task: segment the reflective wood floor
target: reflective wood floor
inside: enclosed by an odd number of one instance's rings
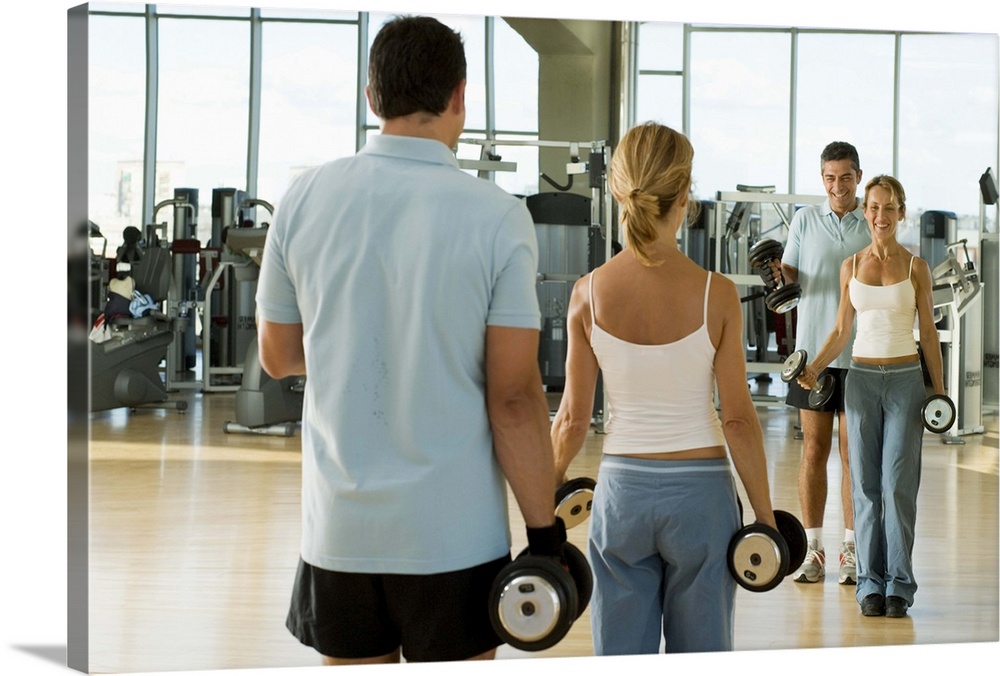
[[[91,416],[90,587],[90,672],[103,673],[316,666],[317,655],[291,638],[283,624],[297,558],[299,531],[300,438],[224,434],[223,422],[233,419],[233,394],[186,394],[188,412],[119,409]],[[964,437],[965,445],[945,445],[939,437],[926,434],[914,557],[919,591],[907,619],[861,618],[852,587],[839,586],[832,561],[825,583],[809,585],[786,581],[768,593],[737,592],[736,649],[742,651],[807,648],[998,642],[998,450],[996,414],[983,418],[987,433]],[[796,416],[783,405],[762,403],[758,408],[767,443],[768,471],[775,506],[798,514],[796,475],[801,442],[794,439]],[[499,660],[592,656],[587,612],[559,645],[538,654],[501,647]],[[592,432],[569,474],[596,476],[603,436]],[[839,502],[832,490],[826,511],[825,542],[839,543],[842,525]],[[526,546],[521,517],[514,508],[511,515],[514,552]],[[585,551],[585,526],[570,531],[570,540]],[[829,485],[839,486],[839,463],[829,463]]]

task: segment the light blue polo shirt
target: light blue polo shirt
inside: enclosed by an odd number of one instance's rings
[[[257,293],[259,316],[275,323],[303,323],[307,376],[303,415],[302,559],[317,567],[346,572],[426,574],[466,568],[499,558],[510,551],[506,483],[493,454],[491,430],[485,404],[485,333],[487,325],[540,329],[536,289],[537,241],[531,216],[523,202],[490,183],[460,171],[454,154],[439,141],[380,134],[353,157],[331,162],[300,177],[289,189],[268,232]]]
[[[816,356],[835,325],[840,299],[840,267],[844,260],[870,244],[870,231],[861,205],[840,220],[831,208],[828,200],[821,205],[812,205],[801,208],[793,215],[781,262],[798,269],[798,282],[802,289],[802,296],[797,308],[795,349],[805,349],[811,359]],[[852,336],[845,349],[829,366],[837,368],[849,368],[855,330],[852,326]]]

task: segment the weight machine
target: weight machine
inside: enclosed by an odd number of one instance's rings
[[[178,330],[177,323],[161,310],[172,285],[171,255],[166,243],[157,236],[154,228],[148,226],[144,238],[138,228],[126,228],[124,244],[117,250],[112,271],[111,261],[105,257],[106,243],[97,226],[91,223],[91,236],[100,236],[104,241],[101,259],[92,263],[93,276],[92,283],[101,292],[96,298],[108,302],[101,321],[95,322],[90,345],[91,374],[90,383],[90,410],[94,412],[123,407],[134,409],[142,407],[173,408],[182,412],[187,408],[187,401],[168,402],[167,390],[160,375],[159,366],[164,360]],[[116,281],[109,280],[113,273]]]
[[[292,376],[281,379],[274,379],[265,372],[260,364],[256,333],[246,346],[241,375],[241,381],[235,396],[235,421],[224,421],[223,431],[227,433],[247,433],[277,436],[292,436],[301,420],[304,397],[305,376]],[[248,256],[259,272],[266,236],[266,228],[242,228],[228,231],[227,245],[234,254]],[[274,213],[269,204],[259,200],[245,200],[241,206],[261,205]]]
[[[933,285],[932,290],[934,312],[944,359],[945,387],[956,407],[956,421],[949,434],[941,435],[945,444],[964,444],[963,435],[984,433],[982,422],[982,326],[980,298],[982,289],[978,273],[967,249],[967,240],[963,239],[946,245],[944,259],[932,268]],[[960,248],[963,255],[960,261],[956,253]],[[914,330],[915,337],[919,342],[919,330]]]
[[[258,206],[263,207],[273,217],[274,207],[266,201],[248,196],[243,192],[232,188],[215,188],[213,192],[211,246],[202,250],[202,273],[198,304],[202,325],[202,376],[199,387],[206,392],[228,391],[234,392],[239,389],[247,353],[256,336],[255,299],[260,257],[268,224],[257,225],[249,216],[249,210]]]
[[[155,264],[156,278],[145,283],[151,297],[160,306],[155,313],[161,329],[167,327],[172,336],[166,343],[165,354],[153,363],[153,370],[143,367],[149,382],[168,391],[191,389],[207,392],[238,390],[242,379],[245,357],[251,348],[256,349],[255,293],[266,223],[258,227],[250,217],[251,210],[261,206],[273,215],[274,208],[266,201],[246,196],[243,192],[228,187],[213,190],[213,231],[208,244],[204,247],[197,237],[198,190],[181,188],[175,190],[174,197],[154,205],[152,221],[138,235],[138,252],[147,259],[145,273]],[[104,239],[101,256],[91,256],[91,283],[93,297],[104,301],[114,262],[105,257],[106,241],[97,225],[90,223],[90,237]],[[157,221],[160,211],[173,206],[173,221]],[[197,331],[199,324],[201,329],[200,378],[191,372],[199,366]],[[101,405],[108,408],[116,400],[105,398]],[[163,361],[162,375],[151,376]],[[162,335],[157,335],[157,343],[165,340]],[[115,369],[114,362],[103,369]]]
[[[1000,406],[998,399],[1000,356],[1000,318],[1000,300],[997,295],[1000,284],[999,242],[998,224],[1000,213],[1000,194],[992,168],[987,168],[979,179],[980,196],[979,205],[979,250],[980,278],[984,280],[982,305],[983,323],[982,342],[983,390],[982,394],[983,412],[996,415]],[[988,227],[987,207],[992,207],[993,212],[992,227]]]
[[[612,201],[608,199],[607,170],[610,160],[610,149],[604,141],[567,142],[555,141],[503,141],[488,139],[460,139],[459,144],[480,145],[480,157],[476,160],[459,159],[460,168],[477,171],[480,178],[490,178],[494,171],[516,171],[516,163],[503,161],[497,149],[504,146],[522,146],[564,149],[569,152],[569,162],[565,165],[567,178],[564,184],[543,173],[540,178],[556,190],[527,196],[524,200],[534,220],[539,249],[539,266],[536,289],[543,322],[539,350],[539,365],[544,385],[549,392],[561,392],[565,381],[565,363],[567,343],[566,317],[573,284],[612,256],[615,250],[612,228]],[[592,420],[603,433],[605,392],[599,375]],[[578,176],[586,177],[591,197],[569,192]]]
[[[211,238],[204,247],[197,237],[198,190],[175,189],[175,197],[156,204],[153,221],[163,207],[174,206],[172,238],[167,242],[168,221],[146,226],[148,240],[158,242],[170,251],[173,259],[170,291],[166,300],[166,315],[175,320],[175,338],[166,357],[165,379],[168,390],[189,389],[206,392],[237,390],[243,369],[242,361],[249,345],[256,335],[255,294],[258,266],[253,262],[249,251],[228,246],[229,239],[237,240],[247,231],[266,232],[267,223],[258,228],[248,216],[250,208],[261,206],[273,214],[273,207],[265,201],[247,197],[243,192],[230,188],[213,189]],[[199,361],[197,326],[201,329],[201,353]]]
[[[761,277],[752,271],[748,259],[749,250],[764,238],[770,238],[784,244],[795,207],[824,203],[826,196],[786,194],[775,193],[774,186],[750,186],[740,184],[735,192],[718,191],[714,202],[705,202],[702,206],[707,212],[699,227],[684,229],[681,246],[699,256],[694,259],[708,269],[722,274],[736,283],[744,301],[744,323],[746,334],[748,374],[758,374],[757,379],[770,380],[771,374],[780,372],[783,360],[794,350],[795,310],[780,314],[767,311],[764,300],[766,294],[758,290],[763,284]],[[766,225],[764,208],[772,207],[778,222]],[[770,358],[770,333],[775,333],[777,360]],[[757,400],[784,401],[779,397],[755,395]]]

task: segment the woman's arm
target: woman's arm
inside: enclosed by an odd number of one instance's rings
[[[929,266],[923,259],[917,258],[913,262],[913,282],[915,293],[920,345],[935,394],[945,394],[943,375],[943,363],[938,332],[933,317],[933,282]]]
[[[850,299],[849,285],[853,272],[852,258],[848,258],[843,261],[840,272],[840,302],[835,326],[825,341],[817,355],[810,355],[811,359],[797,379],[802,388],[811,389],[815,386],[818,376],[828,364],[834,360],[844,349],[850,339],[855,316],[855,309]]]
[[[745,489],[757,522],[776,527],[770,496],[761,425],[747,385],[746,358],[743,342],[742,308],[735,285],[729,280],[719,275],[713,275],[710,292],[710,322],[716,330],[711,334],[718,337],[714,366],[722,416],[723,432],[737,473]],[[717,330],[721,324],[721,336]]]
[[[565,481],[568,467],[580,450],[590,429],[599,366],[589,343],[589,326],[590,320],[589,277],[585,276],[575,283],[571,296],[567,319],[567,346],[566,377],[561,402],[551,427],[551,437],[555,458],[555,481],[558,486]]]

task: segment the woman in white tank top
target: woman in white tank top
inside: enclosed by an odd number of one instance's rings
[[[620,209],[625,250],[576,283],[570,301],[565,389],[552,428],[557,476],[562,478],[589,433],[598,371],[602,372],[607,392],[606,432],[591,517],[588,550],[595,577],[590,614],[596,655],[657,653],[662,640],[667,652],[731,650],[735,584],[725,564],[729,540],[741,524],[727,446],[757,521],[774,527],[760,424],[747,385],[741,303],[734,283],[699,267],[678,249],[677,233],[694,202],[691,198],[692,149],[687,138],[666,126],[649,123],[631,129],[616,147],[610,167],[610,187]],[[721,422],[713,402],[716,388],[721,402]]]
[[[892,176],[878,176],[866,184],[864,205],[873,243],[841,265],[841,298],[836,326],[798,380],[803,387],[812,388],[821,370],[846,346],[854,321],[858,321],[851,366],[846,379],[845,400],[858,572],[856,595],[863,615],[903,617],[912,605],[917,585],[913,574],[912,555],[923,431],[921,408],[927,396],[914,330],[914,318],[919,330],[920,347],[934,393],[944,394],[942,358],[937,330],[933,320],[932,277],[927,262],[910,254],[896,239],[897,224],[905,217],[905,195],[902,185]]]

